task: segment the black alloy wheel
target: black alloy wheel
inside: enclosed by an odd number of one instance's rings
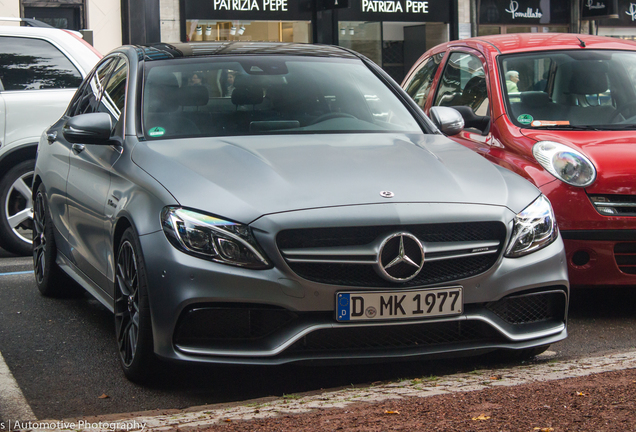
[[[137,382],[145,380],[154,368],[155,359],[153,348],[152,335],[145,269],[141,255],[139,242],[133,230],[129,228],[124,232],[116,257],[115,300],[114,304],[116,336],[120,361],[125,374],[129,380]]]
[[[34,224],[33,247],[34,270],[37,286],[41,286],[44,280],[48,262],[47,257],[47,241],[45,229],[46,219],[43,193],[38,190],[34,204],[34,212],[33,216]]]
[[[76,284],[73,280],[64,273],[56,263],[57,249],[54,234],[54,227],[51,219],[44,187],[41,183],[35,197],[33,207],[33,236],[32,251],[36,284],[42,295],[52,297],[73,297],[83,294],[83,289]]]
[[[126,241],[121,244],[117,261],[117,280],[118,290],[116,302],[117,338],[121,358],[125,367],[130,367],[135,357],[139,336],[139,300],[138,273],[135,253],[130,241]]]

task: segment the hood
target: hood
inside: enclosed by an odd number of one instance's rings
[[[440,135],[368,134],[312,134],[305,135],[249,136],[150,141],[138,143],[133,152],[133,161],[155,178],[174,196],[181,206],[202,210],[223,217],[245,223],[267,214],[305,209],[369,204],[403,202],[471,203],[506,206],[516,213],[529,204],[539,193],[530,183],[511,173],[490,163],[480,156]],[[388,199],[380,196],[381,191],[392,191],[395,197]]]
[[[636,134],[632,131],[553,131],[521,129],[522,133],[526,136],[537,141],[549,140],[564,144],[579,150],[590,159],[597,169],[597,179],[586,191],[592,194],[613,194],[636,195],[636,183],[634,179],[636,172]]]

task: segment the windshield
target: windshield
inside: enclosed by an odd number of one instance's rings
[[[572,51],[559,51],[503,56],[499,60],[507,109],[510,118],[518,126],[526,128],[571,129],[605,129],[612,130],[636,128],[636,51],[580,50]]]
[[[244,135],[248,134],[386,132],[423,132],[416,120],[393,92],[361,62],[357,60],[270,56],[247,56],[239,58],[202,59],[198,58],[148,62],[145,73],[144,95],[142,108],[144,133],[150,139],[161,139],[171,137]]]

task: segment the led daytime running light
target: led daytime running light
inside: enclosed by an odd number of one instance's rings
[[[252,268],[263,268],[270,267],[270,264],[259,248],[249,228],[245,225],[194,211],[175,207],[169,207],[163,210],[162,219],[165,234],[174,246],[186,253],[226,264]]]

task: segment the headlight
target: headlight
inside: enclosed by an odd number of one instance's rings
[[[255,269],[261,269],[271,267],[263,252],[259,248],[248,226],[194,211],[176,207],[166,207],[162,213],[162,224],[164,232],[173,246],[186,253],[199,257],[226,264]]]
[[[591,185],[596,180],[596,169],[590,160],[580,152],[563,144],[549,141],[542,141],[537,143],[533,147],[533,154],[536,160],[550,173],[562,181],[573,186],[584,187]]]
[[[505,255],[510,258],[519,257],[539,250],[553,242],[558,237],[558,230],[551,204],[545,196],[542,195],[517,215],[514,220],[513,232]]]

